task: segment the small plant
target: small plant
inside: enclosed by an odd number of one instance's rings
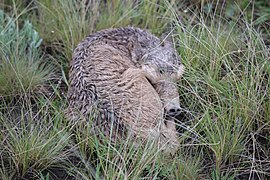
[[[23,95],[36,94],[46,93],[46,87],[48,83],[53,77],[53,70],[51,66],[47,63],[43,62],[44,60],[41,53],[38,48],[42,41],[38,34],[34,29],[32,25],[29,21],[24,21],[22,28],[19,28],[18,19],[14,20],[14,19],[8,16],[1,10],[0,11],[0,69],[0,97],[14,97]]]

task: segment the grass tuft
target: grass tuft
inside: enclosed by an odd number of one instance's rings
[[[10,17],[4,13],[4,11],[0,10],[0,55],[0,97],[13,97],[25,95],[33,95],[37,94],[46,93],[46,86],[48,86],[49,82],[53,77],[53,68],[49,64],[44,62],[45,59],[42,57],[42,53],[38,49],[42,41],[37,31],[35,31],[31,23],[28,21],[23,22],[22,28],[19,28],[19,23],[18,17]]]

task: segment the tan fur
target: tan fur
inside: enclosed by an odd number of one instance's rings
[[[183,67],[180,61],[176,59],[175,50],[169,46],[159,47],[160,40],[146,31],[136,28],[127,28],[113,29],[98,32],[88,37],[78,45],[74,52],[71,64],[70,77],[70,85],[68,93],[69,106],[66,112],[68,118],[75,122],[77,121],[93,119],[93,126],[92,131],[96,134],[102,133],[108,136],[113,132],[112,141],[123,137],[123,135],[131,134],[137,139],[146,139],[150,138],[159,139],[160,144],[166,146],[165,150],[168,152],[174,152],[178,144],[175,126],[172,120],[165,123],[164,114],[164,104],[171,104],[167,102],[177,102],[173,99],[177,97],[177,87],[173,85],[172,81],[163,81],[168,77],[180,77],[183,70]],[[173,97],[169,94],[163,93],[171,91],[175,93]],[[157,72],[147,71],[153,68]],[[162,69],[162,73],[158,73],[160,69]]]

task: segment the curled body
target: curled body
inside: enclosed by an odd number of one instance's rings
[[[174,123],[165,123],[164,115],[166,108],[171,108],[168,104],[175,104],[174,108],[180,104],[178,98],[178,105],[174,99],[178,97],[177,95],[172,96],[165,91],[166,87],[170,87],[167,91],[174,92],[177,94],[177,87],[172,85],[169,81],[160,81],[165,77],[172,77],[176,79],[182,75],[183,71],[183,66],[175,51],[171,46],[162,44],[162,41],[148,32],[137,28],[128,27],[126,28],[111,29],[98,32],[88,37],[78,45],[74,52],[69,75],[70,81],[70,86],[68,92],[68,99],[69,105],[66,114],[69,119],[76,122],[77,121],[93,119],[93,126],[92,131],[96,134],[102,133],[108,136],[112,134],[112,140],[115,141],[125,135],[130,134],[134,137],[139,139],[158,138],[161,144],[168,144],[166,151],[170,151],[178,146],[177,137]],[[164,102],[167,103],[164,110]],[[169,86],[163,83],[171,84]]]

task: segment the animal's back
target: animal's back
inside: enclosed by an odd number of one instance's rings
[[[122,55],[121,51],[110,46],[106,45],[97,45],[88,47],[88,54],[80,63],[80,68],[72,67],[70,72],[69,105],[69,111],[77,111],[78,115],[73,118],[81,119],[79,117],[90,118],[93,110],[98,112],[99,116],[94,121],[94,126],[95,132],[100,130],[105,132],[108,135],[112,125],[116,126],[121,125],[131,130],[136,134],[140,133],[140,136],[146,137],[150,129],[154,131],[161,121],[163,114],[162,104],[157,93],[145,77],[143,70],[137,69],[127,57]],[[77,51],[73,56],[78,57],[78,53],[82,53]]]

